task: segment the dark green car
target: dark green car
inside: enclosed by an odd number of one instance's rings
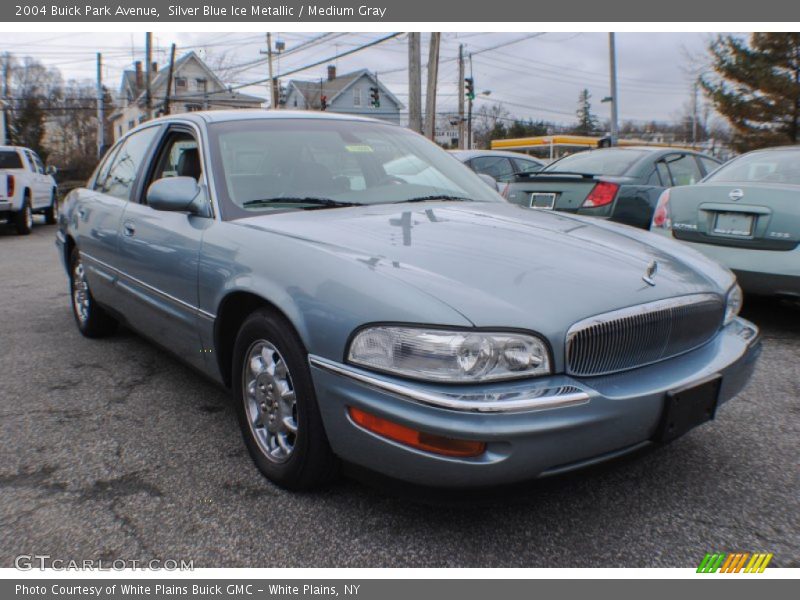
[[[672,148],[638,146],[609,148],[577,153],[564,157],[535,173],[518,173],[510,184],[503,190],[503,194],[510,202],[538,209],[563,211],[604,218],[644,229],[649,228],[659,196],[666,188],[696,183],[721,164],[717,159],[694,151]]]

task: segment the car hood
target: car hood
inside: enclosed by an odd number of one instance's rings
[[[655,234],[590,219],[527,209],[507,203],[430,202],[418,204],[397,204],[324,210],[298,211],[241,219],[235,223],[296,239],[347,260],[359,261],[370,271],[398,279],[450,305],[477,326],[499,326],[543,330],[554,324],[568,324],[592,315],[624,307],[675,296],[710,291],[722,294],[732,281],[729,272],[709,260]],[[653,286],[642,279],[652,261],[658,262]],[[369,292],[379,294],[380,278],[375,278]]]

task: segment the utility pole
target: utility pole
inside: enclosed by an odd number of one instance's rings
[[[163,111],[165,115],[169,115],[171,111],[170,105],[171,101],[171,92],[173,84],[174,67],[176,48],[176,44],[172,43],[171,47],[169,67],[168,68],[168,75],[164,103],[164,107]]]
[[[278,109],[278,103],[276,91],[276,83],[274,78],[273,65],[273,56],[271,36],[271,32],[266,32],[266,38],[267,50],[259,53],[267,55],[268,63],[269,88],[270,108],[274,109]]]
[[[97,137],[97,154],[98,158],[102,157],[105,147],[105,122],[104,99],[102,80],[102,54],[98,52],[96,56],[97,64],[97,87],[96,91],[97,99],[97,118],[98,122]]]
[[[421,75],[421,55],[420,32],[410,32],[408,40],[409,76],[409,128],[418,133],[422,132]]]
[[[425,135],[431,140],[435,140],[436,110],[436,94],[438,75],[439,51],[441,33],[436,32],[432,32],[430,38],[429,55],[427,75],[426,102],[425,129]]]
[[[609,56],[610,78],[611,110],[611,146],[617,145],[619,132],[618,127],[618,100],[617,81],[616,64],[615,41],[615,36],[614,32],[609,32]]]
[[[463,51],[463,44],[460,44],[458,58],[458,118],[458,145],[459,149],[465,149],[466,146],[464,133],[465,129],[465,69]]]
[[[151,89],[152,69],[152,32],[146,32],[146,43],[145,88],[146,111],[145,120],[150,120],[152,117],[152,93]]]
[[[9,117],[10,113],[9,109],[10,105],[10,56],[9,52],[4,52],[3,69],[3,98],[4,102],[3,107],[3,127],[4,139],[2,141],[3,144],[7,144],[9,139],[10,124]]]
[[[472,73],[472,53],[469,54],[469,85],[466,90],[467,94],[467,150],[472,150],[472,103],[475,98],[475,77]]]
[[[698,81],[699,80],[695,79],[693,84],[692,113],[692,147],[695,148],[696,147],[698,128]]]

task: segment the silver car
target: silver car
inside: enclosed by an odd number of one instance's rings
[[[342,460],[409,481],[440,486],[492,485],[566,471],[674,438],[713,418],[719,406],[743,389],[760,350],[758,328],[737,316],[741,295],[731,272],[687,248],[649,233],[578,216],[532,211],[507,203],[465,166],[411,130],[368,119],[312,112],[235,111],[176,115],[149,122],[130,132],[109,151],[86,186],[69,193],[59,219],[58,248],[68,274],[76,324],[87,338],[109,335],[120,321],[155,341],[231,391],[247,449],[266,477],[290,489],[310,488],[331,479]]]

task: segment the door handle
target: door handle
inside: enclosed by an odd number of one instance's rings
[[[123,225],[124,234],[129,237],[134,235],[135,233],[135,228],[132,222],[125,222]]]

